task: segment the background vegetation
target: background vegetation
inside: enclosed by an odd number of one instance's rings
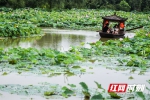
[[[64,9],[79,8],[96,9],[111,9],[115,10],[132,11],[149,11],[150,9],[150,0],[0,0],[0,6],[3,7],[19,8],[28,7],[36,8],[37,7],[49,9]]]
[[[114,14],[115,11],[117,15],[118,15],[128,19],[126,22],[126,29],[129,29],[140,26],[144,26],[145,31],[146,30],[150,30],[150,24],[149,20],[150,20],[149,14],[148,14],[141,12],[127,12],[123,11],[107,10],[87,9],[76,9],[66,10],[58,11],[60,10],[46,11],[41,9],[35,8],[34,9],[30,8],[23,8],[12,10],[14,9],[8,8],[0,8],[1,11],[0,16],[0,37],[26,37],[36,35],[41,35],[41,27],[63,28],[71,29],[75,29],[80,30],[78,29],[88,30],[92,30],[94,31],[101,30],[102,26],[100,23],[103,21],[101,17],[104,16],[106,16]],[[111,23],[110,27],[114,26]]]

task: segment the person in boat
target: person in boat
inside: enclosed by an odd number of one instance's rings
[[[119,27],[116,23],[114,27],[113,26],[114,29],[113,34],[118,34],[119,30]]]
[[[124,31],[124,28],[125,26],[123,22],[121,22],[120,25],[120,31]]]
[[[103,29],[102,31],[104,32],[108,32],[108,34],[110,30],[109,27],[109,23],[107,23]]]

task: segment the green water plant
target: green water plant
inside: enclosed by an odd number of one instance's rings
[[[70,96],[74,94],[75,92],[67,87],[66,86],[62,87],[61,91],[62,89],[62,96],[66,98],[68,98],[68,96]]]
[[[23,24],[17,23],[13,22],[15,23],[1,23],[0,26],[0,34],[1,32],[0,37],[29,37],[30,36],[37,35],[41,34],[41,29],[35,26],[36,25],[28,24]]]
[[[127,62],[127,66],[133,66],[143,68],[143,69],[147,67],[147,63],[145,59],[144,61],[143,58],[141,58],[135,55],[131,55],[131,59]]]
[[[138,96],[139,97],[143,100],[146,100],[145,96],[143,92],[136,92],[136,93]]]
[[[99,83],[95,81],[95,83],[97,86],[97,88],[95,94],[92,95],[90,90],[89,89],[89,88],[85,82],[80,82],[79,84],[81,85],[82,89],[82,93],[84,94],[84,98],[88,100],[105,100],[102,94],[102,93],[106,91],[104,90],[106,89],[102,88],[101,84],[99,84]],[[98,89],[101,90],[103,90],[99,92]]]
[[[50,96],[55,95],[55,92],[53,91],[46,91],[45,93],[44,91],[44,96]]]
[[[97,95],[92,96],[90,100],[105,100],[101,94],[97,94]]]
[[[118,99],[122,98],[122,97],[118,95],[118,94],[114,92],[110,92],[109,94],[112,99]]]
[[[83,95],[84,93],[84,98],[86,99],[90,99],[91,95],[89,91],[88,86],[87,87],[86,83],[82,82],[78,83],[80,84],[83,90],[82,91]]]
[[[100,25],[103,25],[99,23],[102,23],[102,18],[100,17],[105,16],[112,15],[113,13],[112,11],[106,10],[101,10],[87,9],[89,10],[83,9],[74,9],[62,11],[58,11],[54,10],[52,11],[48,11],[40,9],[34,8],[36,9],[28,8],[30,9],[23,8],[25,9],[17,9],[13,10],[7,9],[9,11],[2,11],[2,13],[0,13],[0,22],[1,20],[0,27],[0,32],[3,34],[0,34],[0,36],[7,37],[16,37],[23,36],[38,35],[41,33],[39,29],[41,29],[36,26],[43,27],[62,28],[76,29],[95,30],[100,30],[102,26]],[[126,23],[126,27],[127,29],[135,27],[138,25],[140,26],[144,26],[144,30],[150,31],[149,30],[149,28],[150,24],[148,20],[149,20],[149,14],[142,14],[137,12],[132,13],[134,12],[115,11],[117,12],[117,15],[128,18],[127,22]]]

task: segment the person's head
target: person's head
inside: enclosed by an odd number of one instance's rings
[[[107,23],[106,26],[109,26],[109,23]]]
[[[117,28],[118,26],[119,25],[115,24],[114,28]]]

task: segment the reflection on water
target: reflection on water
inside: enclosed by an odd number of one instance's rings
[[[33,47],[38,49],[43,48],[50,48],[63,51],[66,50],[68,50],[70,46],[75,46],[80,45],[81,42],[86,42],[84,43],[90,42],[94,42],[98,41],[100,37],[99,37],[97,32],[89,31],[73,30],[66,30],[50,29],[43,29],[44,33],[46,33],[43,37],[39,37],[25,38],[8,39],[0,40],[0,47],[6,48],[9,47],[19,47],[17,46],[25,48]]]
[[[101,39],[99,40],[104,42],[111,39],[112,40],[117,40],[121,38],[99,38]],[[127,33],[126,32],[125,37],[132,38],[136,35],[133,33]]]
[[[34,41],[39,39],[42,37],[36,37],[32,38],[12,38],[0,39],[0,46],[1,48],[14,47],[20,46],[21,43],[26,43],[26,47],[28,47],[29,44],[34,42]]]
[[[80,45],[81,42],[88,43],[95,42],[100,40],[102,41],[106,41],[110,39],[111,38],[100,38],[99,33],[94,31],[90,31],[76,30],[65,30],[55,29],[43,28],[44,33],[47,33],[42,37],[36,37],[26,38],[6,39],[0,40],[0,47],[6,48],[11,47],[21,47],[26,48],[33,47],[38,49],[43,48],[49,48],[58,50],[63,51],[64,51],[68,50],[70,46],[76,46]],[[129,33],[125,36],[132,37],[135,35],[133,33]],[[85,45],[86,47],[89,45]]]
[[[82,42],[84,42],[86,37],[81,35],[65,34],[61,35],[63,34],[57,34],[51,33],[53,34],[47,34],[41,38],[42,39],[36,41],[32,46],[36,47],[37,48],[50,48],[58,50],[65,49],[66,47],[66,49],[70,47],[71,46],[78,45]]]

